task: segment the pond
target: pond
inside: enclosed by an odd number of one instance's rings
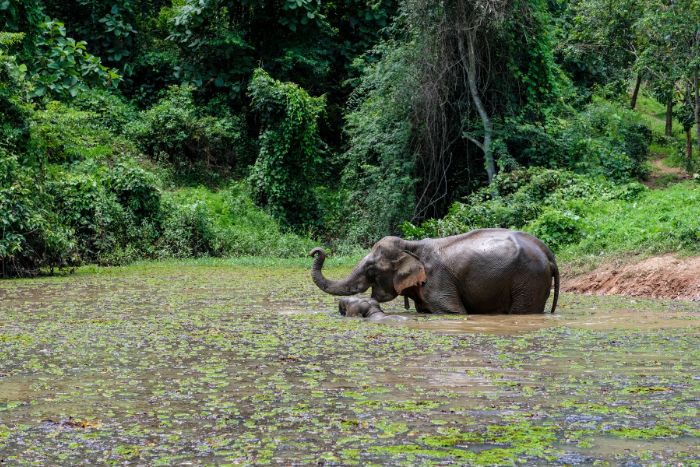
[[[157,263],[69,276],[0,282],[0,462],[55,464],[89,463],[303,464],[352,465],[515,464],[668,463],[700,462],[700,303],[562,294],[557,313],[534,316],[483,316],[421,315],[403,310],[399,299],[383,308],[410,318],[402,323],[380,324],[338,316],[336,300],[315,288],[305,268],[288,265],[260,267],[231,264]],[[339,277],[348,270],[330,267],[328,276]]]

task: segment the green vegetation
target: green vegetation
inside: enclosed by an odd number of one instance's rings
[[[700,201],[700,179],[680,182],[675,174],[669,174],[666,189],[650,189],[632,179],[630,171],[639,175],[648,171],[647,150],[668,165],[683,165],[683,153],[678,151],[682,131],[675,132],[674,137],[663,137],[663,113],[659,104],[643,95],[639,102],[639,114],[605,102],[589,104],[587,111],[577,115],[573,122],[559,122],[561,130],[555,148],[568,144],[568,149],[558,154],[568,155],[568,166],[575,172],[541,168],[518,169],[498,176],[493,184],[452,205],[445,218],[427,221],[418,226],[406,222],[403,227],[404,234],[412,238],[451,235],[483,227],[503,227],[525,230],[539,237],[554,249],[562,261],[579,261],[583,258],[628,254],[649,254],[673,251],[700,252],[700,221],[697,214]],[[538,154],[551,154],[550,160],[556,160],[556,153],[543,144]],[[607,154],[595,155],[595,148],[606,148]],[[650,128],[640,132],[641,121]],[[664,185],[664,178],[659,178],[656,183]]]
[[[286,0],[278,5],[261,0],[242,3],[231,0],[5,0],[0,8],[0,275],[31,275],[90,263],[112,265],[147,259],[268,255],[301,258],[313,244],[324,243],[337,252],[352,253],[389,234],[444,235],[479,227],[501,226],[525,229],[538,235],[568,259],[577,255],[698,250],[697,184],[679,179],[700,179],[698,158],[697,35],[691,32],[700,14],[695,1],[676,2],[615,0],[603,9],[599,0],[525,1],[495,4],[461,0],[441,2],[398,0],[325,2]]]
[[[582,255],[594,255],[641,252],[654,253],[669,251],[700,251],[700,219],[697,215],[700,198],[700,190],[695,182],[678,183],[665,190],[650,190],[639,183],[616,184],[601,178],[594,178],[563,171],[533,168],[523,171],[516,171],[499,176],[493,185],[472,195],[463,203],[455,203],[443,219],[426,222],[419,227],[408,224],[403,227],[407,236],[415,238],[451,235],[483,227],[504,227],[525,230],[539,237],[568,261]]]
[[[314,225],[318,217],[317,202],[309,188],[321,169],[321,162],[324,146],[319,134],[318,121],[324,109],[324,99],[311,97],[303,89],[292,83],[282,83],[272,79],[263,69],[257,69],[254,74],[249,89],[252,107],[262,116],[263,124],[259,141],[259,154],[251,173],[251,179],[256,201],[261,205],[269,208],[274,215],[286,224],[302,228]]]
[[[165,222],[168,226],[163,239],[172,251],[179,251],[178,257],[197,257],[205,253],[211,256],[258,256],[287,258],[303,256],[314,247],[314,243],[306,238],[284,231],[272,216],[255,207],[248,194],[246,185],[240,182],[213,193],[204,187],[192,188],[184,188],[168,194],[166,202],[174,207]],[[190,250],[197,247],[201,250]]]

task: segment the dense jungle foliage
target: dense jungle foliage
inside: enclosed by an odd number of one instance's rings
[[[24,275],[87,263],[116,264],[144,258],[259,255],[302,256],[318,241],[345,253],[371,244],[383,235],[447,235],[489,225],[520,228],[537,234],[559,252],[574,255],[618,251],[700,250],[699,144],[700,4],[695,0],[339,0],[0,0],[0,275]]]

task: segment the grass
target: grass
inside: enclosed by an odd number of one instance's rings
[[[135,272],[157,272],[162,273],[173,272],[181,269],[205,267],[220,268],[253,267],[268,269],[285,269],[310,267],[312,259],[308,257],[288,258],[253,256],[241,256],[243,257],[223,258],[206,257],[187,259],[170,259],[154,261],[149,260],[137,261],[128,265],[106,267],[95,265],[87,265],[76,269],[73,274],[86,276],[99,275],[108,276],[129,275]],[[346,269],[353,267],[367,252],[358,252],[357,254],[344,256],[330,257],[325,261],[327,265]],[[13,281],[25,281],[30,284],[35,279],[13,279]]]
[[[587,208],[586,215],[582,218],[583,232],[583,239],[579,242],[565,247],[557,254],[562,262],[572,261],[585,255],[604,256],[627,254],[650,254],[676,251],[687,253],[696,253],[700,251],[700,184],[691,181],[675,184],[663,190],[647,190],[636,199],[628,201],[622,200],[598,201]]]
[[[227,256],[263,256],[300,257],[305,255],[315,244],[309,237],[291,232],[285,229],[270,215],[253,203],[243,182],[233,182],[227,188],[215,191],[203,186],[182,188],[168,193],[168,197],[176,204],[182,206],[198,206],[204,210],[204,218],[213,225],[212,231],[219,249]]]

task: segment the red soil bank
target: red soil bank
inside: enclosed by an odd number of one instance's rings
[[[602,295],[618,294],[623,295],[678,299],[700,301],[700,256],[685,258],[678,258],[673,253],[623,265],[615,264],[605,264],[588,273],[565,279],[562,285],[562,291]]]

